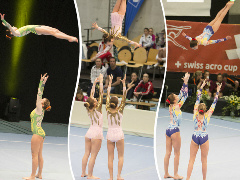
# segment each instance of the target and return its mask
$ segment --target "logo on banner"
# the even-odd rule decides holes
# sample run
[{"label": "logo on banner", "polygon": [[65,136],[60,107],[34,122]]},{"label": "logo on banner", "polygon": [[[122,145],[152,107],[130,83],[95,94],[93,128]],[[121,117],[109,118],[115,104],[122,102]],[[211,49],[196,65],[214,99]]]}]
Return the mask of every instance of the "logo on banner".
[{"label": "logo on banner", "polygon": [[[167,40],[171,42],[178,47],[179,47],[185,50],[189,50],[186,47],[178,43],[175,39],[181,35],[182,31],[186,29],[191,29],[191,26],[181,26],[167,25],[167,30],[168,34],[167,36]],[[176,31],[178,32],[173,32]]]},{"label": "logo on banner", "polygon": [[129,3],[136,8],[137,8],[141,0],[128,0]]},{"label": "logo on banner", "polygon": [[167,2],[202,2],[203,4],[204,0],[167,0]]}]

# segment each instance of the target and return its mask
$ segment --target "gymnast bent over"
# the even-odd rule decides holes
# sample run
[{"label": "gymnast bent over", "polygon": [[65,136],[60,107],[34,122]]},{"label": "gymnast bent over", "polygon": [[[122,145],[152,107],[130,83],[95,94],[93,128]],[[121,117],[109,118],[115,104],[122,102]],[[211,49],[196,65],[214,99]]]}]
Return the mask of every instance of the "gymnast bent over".
[{"label": "gymnast bent over", "polygon": [[227,13],[234,3],[234,0],[233,1],[229,1],[223,9],[219,11],[219,12],[213,21],[210,22],[205,28],[202,34],[196,37],[197,38],[192,38],[188,36],[184,33],[181,34],[190,41],[190,47],[195,50],[198,49],[199,44],[200,45],[204,45],[204,46],[221,42],[231,39],[231,36],[228,36],[225,38],[220,39],[216,40],[210,40],[211,36],[218,31],[219,28],[223,20]]},{"label": "gymnast bent over", "polygon": [[[168,96],[167,103],[169,104],[170,122],[168,127],[166,131],[166,154],[164,160],[164,167],[165,173],[164,178],[173,178],[178,180],[183,178],[182,176],[178,175],[178,170],[180,154],[181,142],[180,132],[179,127],[181,123],[182,117],[182,113],[180,108],[182,107],[188,96],[188,82],[190,75],[189,73],[186,73],[183,79],[184,82],[179,95],[177,95],[173,93]],[[168,170],[169,165],[169,161],[171,154],[172,150],[172,146],[174,149],[174,156],[175,154],[174,161],[174,177],[170,176]]]},{"label": "gymnast bent over", "polygon": [[[39,84],[37,98],[36,104],[36,108],[32,111],[30,115],[31,121],[31,130],[33,134],[31,141],[32,162],[32,173],[30,177],[23,177],[23,179],[30,180],[35,180],[35,177],[41,179],[42,179],[43,160],[42,153],[43,148],[43,144],[45,137],[45,133],[41,126],[42,121],[45,113],[45,111],[50,111],[51,109],[50,102],[47,98],[42,99],[42,98],[44,87],[48,78],[47,73],[42,76],[41,74],[41,79]],[[36,172],[38,168],[38,172],[36,176],[36,173]]]},{"label": "gymnast bent over", "polygon": [[218,85],[217,90],[217,92],[213,102],[209,110],[207,112],[205,103],[200,103],[201,93],[202,95],[202,90],[204,87],[206,83],[205,79],[200,88],[200,90],[198,90],[197,99],[194,108],[194,114],[193,118],[194,122],[194,132],[192,136],[192,139],[190,147],[190,159],[189,161],[186,180],[189,180],[191,175],[194,163],[199,147],[200,147],[201,151],[202,170],[203,176],[203,180],[206,180],[207,168],[207,159],[209,148],[209,143],[207,129],[208,124],[210,120],[210,118],[214,111],[216,104],[218,100],[218,95],[222,85]]}]

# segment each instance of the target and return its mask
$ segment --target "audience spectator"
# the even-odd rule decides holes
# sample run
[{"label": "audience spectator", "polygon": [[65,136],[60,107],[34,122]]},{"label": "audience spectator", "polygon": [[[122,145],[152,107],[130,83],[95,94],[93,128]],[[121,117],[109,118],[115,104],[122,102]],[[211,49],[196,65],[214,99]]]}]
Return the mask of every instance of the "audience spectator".
[{"label": "audience spectator", "polygon": [[131,75],[131,79],[127,85],[127,88],[130,88],[127,93],[127,99],[129,99],[129,100],[133,97],[135,88],[139,83],[140,81],[138,77],[136,72],[133,72]]},{"label": "audience spectator", "polygon": [[[91,92],[92,86],[96,78],[99,77],[100,73],[103,75],[104,79],[106,78],[106,74],[107,68],[106,69],[103,65],[102,67],[102,62],[101,58],[97,58],[95,61],[95,65],[92,67],[90,77],[91,83],[89,87],[88,88],[87,94],[90,98],[90,94]],[[96,90],[95,93],[94,97],[97,98],[98,96],[98,90]],[[96,88],[98,87],[97,85]]]},{"label": "audience spectator", "polygon": [[113,57],[111,57],[110,60],[110,66],[107,70],[107,76],[104,88],[106,93],[106,91],[108,86],[109,80],[109,75],[113,75],[113,77],[111,89],[111,93],[120,94],[121,94],[121,81],[120,81],[123,76],[123,74],[121,68],[116,65],[116,59]]},{"label": "audience spectator", "polygon": [[139,42],[140,46],[141,44],[143,48],[144,47],[148,52],[150,48],[151,48],[152,44],[152,37],[149,33],[149,29],[147,28],[145,28],[144,31],[144,33],[141,38]]},{"label": "audience spectator", "polygon": [[221,84],[222,82],[222,85],[219,93],[219,97],[222,97],[223,96],[223,92],[225,88],[226,83],[225,82],[224,80],[223,82],[223,77],[221,73],[220,72],[217,76],[217,81],[213,83],[213,94],[214,92],[213,96],[215,97],[217,89],[217,85]]},{"label": "audience spectator", "polygon": [[223,78],[223,82],[224,81],[226,85],[226,89],[229,89],[229,92],[226,91],[224,94],[224,95],[227,94],[225,95],[230,95],[231,92],[237,92],[239,87],[239,81],[235,80],[234,78],[230,78],[228,74],[227,73],[223,73],[225,74],[222,74]]},{"label": "audience spectator", "polygon": [[166,36],[165,29],[163,29],[160,34],[159,32],[156,36],[156,41],[157,49],[166,47]]},{"label": "audience spectator", "polygon": [[95,61],[97,58],[101,58],[106,67],[108,67],[107,62],[109,62],[110,59],[113,55],[114,57],[114,52],[113,41],[113,39],[114,41],[113,36],[109,36],[106,40],[106,46],[104,50],[104,47],[99,50],[103,50],[101,51],[99,51],[96,56],[91,59],[91,61]]},{"label": "audience spectator", "polygon": [[134,91],[134,94],[136,98],[140,101],[142,99],[151,99],[153,97],[154,91],[153,85],[151,81],[149,81],[149,76],[146,72],[143,76],[143,81],[142,79],[136,87]]},{"label": "audience spectator", "polygon": [[87,96],[84,96],[82,90],[78,87],[77,93],[75,99],[77,101],[81,101],[86,102],[88,98]]},{"label": "audience spectator", "polygon": [[206,83],[205,87],[204,85],[204,90],[207,91],[208,95],[211,97],[212,97],[213,85],[213,81],[209,79],[210,75],[210,72],[207,70],[205,70],[204,73],[204,79]]},{"label": "audience spectator", "polygon": [[159,65],[161,65],[165,66],[166,60],[166,47],[164,48],[159,48],[159,51],[156,57],[156,58],[158,62],[153,66],[156,67]]},{"label": "audience spectator", "polygon": [[153,36],[152,37],[152,46],[150,46],[154,49],[156,49],[156,36],[152,33],[154,33],[153,30],[153,28],[149,28],[149,35]]},{"label": "audience spectator", "polygon": [[197,72],[193,73],[193,75],[191,79],[189,79],[189,83],[192,84],[196,85],[198,90],[199,88],[200,90],[200,87],[203,81],[202,76],[202,72],[200,71],[195,71]]}]

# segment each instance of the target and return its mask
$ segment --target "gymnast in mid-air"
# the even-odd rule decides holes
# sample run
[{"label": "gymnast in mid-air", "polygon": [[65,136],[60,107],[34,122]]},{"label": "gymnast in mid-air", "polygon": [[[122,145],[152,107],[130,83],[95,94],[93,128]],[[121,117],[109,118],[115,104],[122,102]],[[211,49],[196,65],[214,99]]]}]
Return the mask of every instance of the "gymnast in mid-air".
[{"label": "gymnast in mid-air", "polygon": [[92,24],[92,28],[93,27],[98,30],[109,36],[112,36],[113,39],[122,39],[126,41],[130,44],[134,44],[136,48],[142,46],[136,42],[132,41],[121,35],[122,29],[122,24],[126,11],[126,0],[117,0],[117,1],[111,14],[111,22],[112,26],[109,34],[106,30],[105,30],[98,26],[96,22]]},{"label": "gymnast in mid-air", "polygon": [[58,29],[43,25],[30,25],[24,26],[20,28],[15,27],[10,25],[4,18],[5,14],[2,14],[0,13],[2,24],[8,28],[6,37],[7,37],[10,39],[15,36],[16,37],[21,37],[26,35],[30,33],[33,33],[37,35],[51,35],[59,39],[64,39],[69,41],[70,42],[77,42],[78,44],[78,40],[76,37],[70,36],[58,30]]},{"label": "gymnast in mid-air", "polygon": [[220,10],[214,20],[209,23],[204,29],[203,33],[200,35],[194,38],[192,38],[188,36],[183,32],[182,35],[190,41],[190,46],[192,49],[197,50],[199,45],[204,45],[204,46],[221,42],[228,40],[232,38],[231,36],[226,36],[226,38],[224,38],[216,40],[210,40],[211,36],[218,31],[219,28],[223,20],[227,13],[234,3],[235,0],[230,0],[225,6],[224,8]]}]

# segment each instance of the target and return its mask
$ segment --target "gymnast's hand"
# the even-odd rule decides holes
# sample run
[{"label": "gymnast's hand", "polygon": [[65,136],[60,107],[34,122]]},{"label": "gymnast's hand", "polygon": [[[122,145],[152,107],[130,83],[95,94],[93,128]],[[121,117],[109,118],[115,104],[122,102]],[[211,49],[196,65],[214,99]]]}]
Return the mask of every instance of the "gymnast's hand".
[{"label": "gymnast's hand", "polygon": [[120,81],[123,83],[121,84],[125,84],[126,79],[126,75],[125,73],[124,79],[120,79]]},{"label": "gymnast's hand", "polygon": [[202,84],[200,88],[200,89],[204,89],[203,88],[206,84],[206,80],[203,80]]},{"label": "gymnast's hand", "polygon": [[227,41],[228,40],[233,38],[230,36],[226,36]]},{"label": "gymnast's hand", "polygon": [[41,76],[41,82],[42,80],[44,85],[45,84],[49,76],[48,76],[46,72],[42,77],[42,73]]},{"label": "gymnast's hand", "polygon": [[185,37],[186,35],[183,31],[182,35]]},{"label": "gymnast's hand", "polygon": [[184,74],[186,75],[182,78],[185,84],[187,84],[190,76],[190,74],[188,72]]},{"label": "gymnast's hand", "polygon": [[93,28],[98,29],[98,26],[96,22],[95,21],[92,25]]},{"label": "gymnast's hand", "polygon": [[5,14],[1,14],[0,12],[1,20],[5,20],[4,19]]},{"label": "gymnast's hand", "polygon": [[217,92],[220,92],[221,86],[222,88],[222,84],[223,83],[217,85]]}]

